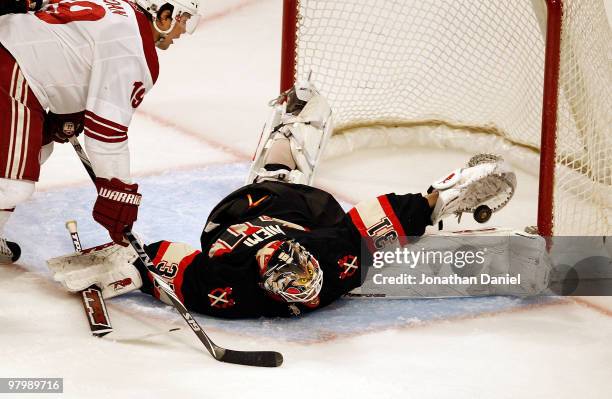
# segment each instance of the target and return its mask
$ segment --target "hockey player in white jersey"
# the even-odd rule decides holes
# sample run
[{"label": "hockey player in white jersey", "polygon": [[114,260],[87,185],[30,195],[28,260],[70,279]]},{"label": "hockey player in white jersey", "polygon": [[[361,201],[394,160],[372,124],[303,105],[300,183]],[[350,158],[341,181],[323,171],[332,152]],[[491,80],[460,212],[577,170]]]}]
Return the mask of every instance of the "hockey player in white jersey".
[{"label": "hockey player in white jersey", "polygon": [[131,2],[119,0],[3,0],[0,10],[0,263],[15,261],[19,255],[19,246],[5,239],[3,228],[16,206],[29,198],[39,177],[40,165],[50,155],[54,142],[64,142],[83,131],[85,146],[95,172],[98,197],[93,208],[93,218],[108,230],[112,240],[124,246],[123,231],[136,221],[140,197],[138,185],[131,182],[128,143],[128,128],[134,112],[157,79],[159,68],[155,47],[165,50],[184,33],[193,33],[198,23],[199,0],[135,0]]}]

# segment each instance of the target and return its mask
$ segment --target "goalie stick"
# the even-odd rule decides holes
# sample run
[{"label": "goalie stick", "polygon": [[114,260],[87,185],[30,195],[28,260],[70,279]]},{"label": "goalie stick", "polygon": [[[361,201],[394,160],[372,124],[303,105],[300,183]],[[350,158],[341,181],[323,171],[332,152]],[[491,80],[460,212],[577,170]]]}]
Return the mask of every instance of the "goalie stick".
[{"label": "goalie stick", "polygon": [[[112,332],[113,330],[105,303],[100,288],[95,285],[91,286],[79,292],[82,300],[86,316],[92,335],[100,338]],[[77,222],[73,220],[66,222],[66,228],[69,232],[71,237],[75,252],[79,253],[83,250],[77,230]]]},{"label": "goalie stick", "polygon": [[[156,273],[154,266],[143,247],[129,228],[125,230],[124,235],[137,254],[139,259],[150,272],[157,287],[166,294],[176,309],[209,352],[216,360],[229,363],[261,367],[277,367],[282,364],[283,358],[281,353],[272,351],[240,351],[228,349],[218,346],[212,341],[178,298],[171,287]],[[73,136],[69,140],[75,150],[91,179],[95,182],[96,177],[87,155],[79,143],[77,138]]]}]

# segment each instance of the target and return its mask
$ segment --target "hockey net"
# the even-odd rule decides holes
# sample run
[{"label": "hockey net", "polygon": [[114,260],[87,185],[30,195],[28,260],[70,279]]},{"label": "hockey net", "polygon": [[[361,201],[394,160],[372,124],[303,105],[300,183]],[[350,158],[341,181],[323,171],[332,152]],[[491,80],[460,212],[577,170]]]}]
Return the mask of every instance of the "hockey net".
[{"label": "hockey net", "polygon": [[510,2],[482,0],[391,1],[381,0],[285,0],[281,89],[288,89],[296,79],[306,80],[310,71],[317,87],[328,99],[334,112],[335,131],[327,152],[339,153],[365,146],[398,145],[427,142],[445,148],[461,148],[475,152],[478,142],[485,151],[501,153],[512,162],[539,172],[538,227],[542,235],[610,235],[612,226],[612,36],[602,0],[519,0]]}]

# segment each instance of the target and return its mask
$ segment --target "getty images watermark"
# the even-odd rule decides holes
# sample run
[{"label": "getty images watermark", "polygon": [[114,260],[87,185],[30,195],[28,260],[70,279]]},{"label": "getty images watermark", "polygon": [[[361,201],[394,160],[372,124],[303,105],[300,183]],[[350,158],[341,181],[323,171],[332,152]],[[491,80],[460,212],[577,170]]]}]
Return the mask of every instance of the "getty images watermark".
[{"label": "getty images watermark", "polygon": [[367,240],[362,241],[361,259],[363,264],[361,293],[367,296],[404,297],[443,297],[500,295],[523,296],[546,295],[612,295],[612,238],[595,236],[579,237],[543,237],[517,231],[503,231],[499,233],[484,235],[470,235],[450,233],[417,237],[397,237],[395,246],[373,249],[374,242]]},{"label": "getty images watermark", "polygon": [[399,247],[392,250],[386,250],[374,252],[372,260],[372,267],[377,270],[387,266],[408,268],[413,270],[419,269],[419,273],[402,273],[395,275],[386,275],[382,273],[373,273],[372,282],[377,285],[395,284],[408,285],[476,285],[480,284],[491,285],[521,285],[521,274],[512,275],[507,272],[503,275],[493,275],[482,271],[476,275],[463,275],[457,272],[444,275],[428,274],[433,271],[433,267],[441,265],[448,265],[456,271],[465,268],[469,268],[473,270],[476,265],[481,271],[486,263],[487,249],[443,250],[429,250],[422,248],[417,250]]}]

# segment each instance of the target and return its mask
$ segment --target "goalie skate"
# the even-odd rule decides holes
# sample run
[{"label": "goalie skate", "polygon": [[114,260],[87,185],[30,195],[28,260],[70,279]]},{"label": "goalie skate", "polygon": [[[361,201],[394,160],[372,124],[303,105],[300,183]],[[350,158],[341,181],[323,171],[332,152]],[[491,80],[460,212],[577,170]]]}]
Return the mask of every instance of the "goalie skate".
[{"label": "goalie skate", "polygon": [[455,214],[460,221],[462,213],[472,213],[476,222],[485,223],[490,219],[491,215],[504,207],[510,200],[514,194],[516,187],[516,177],[511,167],[499,156],[488,154],[478,154],[471,158],[465,168],[457,169],[446,177],[432,184],[429,192],[436,190],[440,193],[432,214],[432,220],[434,224],[446,217]]},{"label": "goalie skate", "polygon": [[[269,180],[283,181],[310,185],[314,177],[314,173],[332,129],[331,110],[326,100],[310,82],[297,82],[294,87],[271,102],[272,112],[263,130],[247,179],[247,184]],[[270,160],[269,153],[276,140],[289,140],[290,154],[296,165],[295,169],[266,170],[265,165],[276,163]]]},{"label": "goalie skate", "polygon": [[18,244],[10,241],[8,241],[4,238],[0,238],[0,264],[10,264],[16,262],[19,258],[21,254],[21,250]]}]

